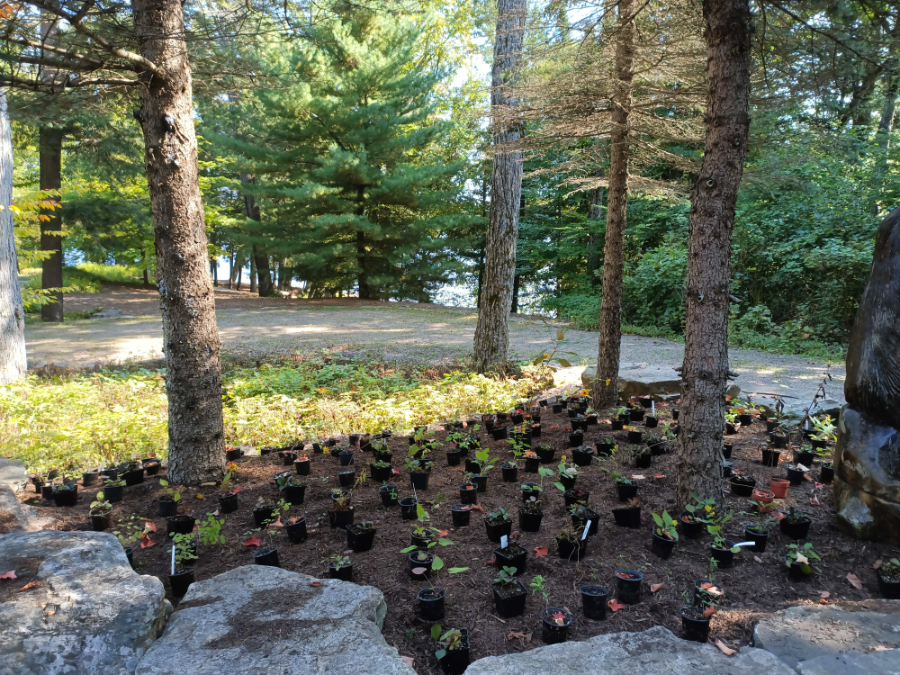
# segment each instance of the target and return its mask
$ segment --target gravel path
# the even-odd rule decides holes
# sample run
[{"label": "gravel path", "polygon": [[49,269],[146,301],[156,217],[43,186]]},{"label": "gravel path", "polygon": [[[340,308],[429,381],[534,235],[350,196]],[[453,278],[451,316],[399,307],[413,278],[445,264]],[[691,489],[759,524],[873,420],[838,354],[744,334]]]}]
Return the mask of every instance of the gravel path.
[{"label": "gravel path", "polygon": [[[470,354],[477,317],[472,311],[411,303],[360,302],[354,299],[314,301],[258,298],[246,292],[221,289],[217,289],[218,326],[226,353],[256,356],[317,352],[324,349],[407,362],[437,363]],[[69,295],[65,299],[67,312],[101,307],[128,315],[116,318],[71,321],[61,325],[33,323],[25,327],[30,367],[37,368],[50,364],[67,367],[83,367],[162,358],[161,326],[156,290],[110,285],[99,294]],[[736,382],[744,392],[795,396],[801,403],[810,400],[829,368],[827,363],[798,357],[743,350],[731,350],[732,368],[740,374]],[[678,367],[683,360],[683,345],[669,340],[628,335],[622,338],[622,362]],[[516,358],[529,359],[553,347],[558,326],[538,319],[515,316],[510,329],[511,348]],[[574,365],[559,372],[558,384],[577,382],[585,364],[592,363],[596,355],[597,333],[568,329],[562,350],[573,352],[578,356],[566,356]],[[827,390],[830,397],[843,403],[844,364],[830,365],[832,378]]]}]

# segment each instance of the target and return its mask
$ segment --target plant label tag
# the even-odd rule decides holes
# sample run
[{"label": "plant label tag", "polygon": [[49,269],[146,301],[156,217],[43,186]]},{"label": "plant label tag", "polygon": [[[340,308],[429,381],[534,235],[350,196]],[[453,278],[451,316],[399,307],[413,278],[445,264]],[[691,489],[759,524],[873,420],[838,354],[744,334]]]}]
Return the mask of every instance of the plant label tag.
[{"label": "plant label tag", "polygon": [[588,535],[589,529],[592,521],[589,519],[586,523],[581,539],[585,540]]},{"label": "plant label tag", "polygon": [[508,536],[506,535],[502,535],[501,538],[501,548],[507,548],[508,544]]}]

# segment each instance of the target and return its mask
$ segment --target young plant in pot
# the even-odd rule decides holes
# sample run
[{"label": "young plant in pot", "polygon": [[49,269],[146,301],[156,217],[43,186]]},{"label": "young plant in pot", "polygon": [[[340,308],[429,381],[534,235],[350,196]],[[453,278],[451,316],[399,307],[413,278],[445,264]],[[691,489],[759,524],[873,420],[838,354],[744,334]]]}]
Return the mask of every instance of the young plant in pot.
[{"label": "young plant in pot", "polygon": [[470,663],[470,647],[468,629],[451,629],[444,631],[439,623],[431,626],[431,638],[438,644],[434,655],[438,660],[445,675],[462,675]]},{"label": "young plant in pot", "polygon": [[554,644],[566,642],[569,627],[572,621],[571,615],[565,610],[560,608],[547,606],[550,597],[550,593],[546,585],[546,580],[540,575],[536,575],[529,584],[533,595],[541,594],[545,607],[541,613],[542,638],[545,644]]},{"label": "young plant in pot", "polygon": [[725,412],[725,435],[732,435],[737,434],[740,427],[740,423],[737,419],[737,414],[732,412]]},{"label": "young plant in pot", "polygon": [[371,550],[377,530],[377,521],[364,521],[360,523],[346,526],[348,548],[352,549],[355,552],[363,552]]},{"label": "young plant in pot", "polygon": [[[693,594],[685,592],[685,603],[681,609],[682,626],[684,639],[697,642],[704,643],[708,641],[711,617],[716,612],[721,597],[701,587],[695,589]],[[710,588],[715,588],[710,582]]]},{"label": "young plant in pot", "polygon": [[519,527],[522,531],[529,532],[539,532],[543,514],[540,498],[531,497],[519,506]]},{"label": "young plant in pot", "polygon": [[811,543],[808,542],[802,545],[794,543],[787,545],[784,561],[789,572],[789,576],[792,580],[799,581],[805,581],[810,579],[819,570],[812,565],[811,560],[821,560],[819,555],[814,551]]},{"label": "young plant in pot", "polygon": [[338,488],[334,488],[331,495],[332,503],[329,513],[329,523],[332,528],[343,528],[353,523],[355,510],[352,504],[352,492]]},{"label": "young plant in pot", "polygon": [[161,493],[158,499],[158,512],[160,517],[167,517],[176,515],[178,511],[178,503],[181,497],[180,492],[175,488],[165,479],[159,479],[159,485],[161,489]]},{"label": "young plant in pot", "polygon": [[579,560],[586,554],[587,544],[586,534],[582,528],[576,528],[571,525],[566,525],[555,537],[557,544],[559,557],[566,560]]},{"label": "young plant in pot", "polygon": [[652,463],[652,453],[649,447],[645,446],[637,446],[632,451],[634,462],[636,467],[646,469],[651,467]]},{"label": "young plant in pot", "polygon": [[[447,536],[447,531],[441,530],[430,525],[430,516],[422,504],[416,503],[416,512],[419,525],[411,531],[411,545],[400,552],[407,553],[416,549],[420,549],[425,550],[430,549],[437,545],[446,546],[454,544]],[[437,569],[442,567],[443,563],[441,561]],[[436,560],[441,560],[436,557]]]},{"label": "young plant in pot", "polygon": [[501,618],[508,618],[518,616],[524,613],[527,596],[527,590],[515,577],[522,572],[517,567],[504,565],[491,585],[496,611]]},{"label": "young plant in pot", "polygon": [[104,531],[110,527],[111,521],[112,506],[105,498],[104,493],[101,491],[96,494],[95,499],[90,505],[90,518],[93,531]]},{"label": "young plant in pot", "polygon": [[810,517],[791,506],[788,513],[780,512],[775,512],[775,516],[779,521],[780,531],[793,540],[806,539],[812,522]]},{"label": "young plant in pot", "polygon": [[477,504],[477,498],[478,486],[475,481],[473,474],[466,472],[464,475],[464,483],[460,484],[458,488],[460,503],[470,505]]},{"label": "young plant in pot", "polygon": [[111,503],[116,503],[121,502],[124,496],[125,481],[123,479],[113,478],[106,478],[103,480],[102,489],[106,499]]},{"label": "young plant in pot", "polygon": [[574,488],[579,473],[575,463],[566,461],[566,456],[563,455],[560,463],[557,468],[557,481],[553,484],[563,492]]},{"label": "young plant in pot", "polygon": [[[631,479],[617,471],[613,471],[612,476],[613,481],[616,486],[618,499],[619,502],[625,502],[637,496],[638,486]],[[605,471],[608,471],[605,466],[601,468]]]},{"label": "young plant in pot", "polygon": [[804,445],[799,449],[795,449],[793,453],[794,464],[802,465],[806,467],[811,467],[813,463],[816,454],[812,446],[813,445]]},{"label": "young plant in pot", "polygon": [[896,558],[892,558],[885,562],[879,560],[875,564],[876,575],[879,589],[883,597],[887,599],[900,599],[900,559]]},{"label": "young plant in pot", "polygon": [[623,506],[612,510],[616,524],[619,526],[637,529],[640,527],[641,519],[640,513],[641,509],[641,497],[635,497],[626,501]]},{"label": "young plant in pot", "polygon": [[523,453],[524,465],[524,472],[531,473],[538,472],[540,468],[541,457],[536,451],[528,450]]},{"label": "young plant in pot", "polygon": [[587,536],[592,536],[597,534],[599,526],[599,514],[589,507],[581,504],[577,504],[569,507],[568,509],[571,516],[571,522],[574,527],[583,531],[585,527],[588,527]]},{"label": "young plant in pot", "polygon": [[678,540],[677,521],[674,519],[664,510],[662,514],[652,513],[652,517],[656,526],[654,530],[652,542],[652,549],[655,554],[661,558],[665,559],[669,558]]},{"label": "young plant in pot", "polygon": [[398,486],[391,484],[386,479],[379,488],[379,494],[380,494],[383,506],[388,507],[396,506],[398,502]]},{"label": "young plant in pot", "polygon": [[610,595],[610,589],[605,586],[588,584],[580,586],[579,591],[581,596],[583,613],[586,618],[594,620],[604,620],[606,616],[607,603]]},{"label": "young plant in pot", "polygon": [[766,548],[771,526],[775,519],[768,514],[775,505],[774,503],[760,503],[751,501],[751,504],[755,507],[752,512],[743,512],[743,514],[751,518],[751,522],[744,525],[744,535],[748,541],[753,541],[754,543],[750,550],[756,552],[764,552]]},{"label": "young plant in pot", "polygon": [[253,552],[254,563],[258,565],[280,567],[279,555],[277,546],[274,542],[276,529],[285,527],[281,521],[281,511],[287,512],[291,505],[283,500],[279,500],[275,507],[259,527],[248,533],[253,537],[247,545],[255,544],[257,548]]},{"label": "young plant in pot", "polygon": [[239,486],[230,485],[233,478],[233,472],[229,471],[225,476],[218,488],[220,493],[218,496],[219,508],[220,513],[225,514],[231,513],[237,510],[238,506],[238,495],[243,489]]},{"label": "young plant in pot", "polygon": [[306,520],[306,516],[291,516],[284,524],[284,528],[290,543],[294,544],[301,543],[307,539],[308,534]]},{"label": "young plant in pot", "polygon": [[144,535],[148,533],[148,523],[134,514],[132,514],[120,520],[115,531],[111,533],[117,537],[124,550],[129,563],[133,565],[133,556],[134,548],[144,539]]},{"label": "young plant in pot", "polygon": [[602,462],[604,458],[613,457],[618,449],[618,444],[612,439],[607,437],[597,443],[595,448],[598,461]]},{"label": "young plant in pot", "polygon": [[692,493],[691,495],[695,502],[686,506],[685,511],[681,513],[679,518],[682,531],[684,535],[687,539],[695,539],[701,537],[706,528],[705,525],[709,522],[708,518],[710,514],[714,515],[715,503],[714,499],[701,500],[696,493]]},{"label": "young plant in pot", "polygon": [[747,474],[745,469],[739,469],[734,471],[732,476],[729,479],[730,490],[733,495],[741,497],[750,497],[757,482],[755,478]]},{"label": "young plant in pot", "polygon": [[172,595],[179,598],[184,596],[190,586],[194,581],[194,563],[197,559],[193,535],[187,534],[172,534],[172,547],[169,551],[172,553],[171,572],[169,579]]},{"label": "young plant in pot", "polygon": [[712,558],[716,560],[718,567],[725,569],[733,566],[735,554],[739,553],[741,549],[733,541],[726,538],[723,533],[723,526],[732,519],[733,514],[730,512],[722,518],[715,514],[709,519],[710,523],[707,525],[707,529],[713,538],[710,548]]},{"label": "young plant in pot", "polygon": [[815,431],[810,437],[812,447],[816,449],[825,449],[828,442],[836,442],[836,426],[828,414],[820,418],[810,418]]},{"label": "young plant in pot", "polygon": [[816,450],[816,454],[820,462],[820,472],[819,481],[826,484],[831,483],[834,478],[834,469],[832,460],[833,452],[827,448],[824,448]]},{"label": "young plant in pot", "polygon": [[331,556],[327,559],[329,578],[347,581],[352,581],[353,575],[353,561],[348,557],[341,554],[336,554]]},{"label": "young plant in pot", "polygon": [[788,463],[786,467],[787,474],[790,485],[795,486],[801,485],[803,481],[807,476],[809,469],[808,467],[802,464],[798,464]]},{"label": "young plant in pot", "polygon": [[[418,609],[419,618],[425,621],[437,621],[444,618],[445,608],[445,589],[437,587],[428,580],[429,586],[421,590],[417,593]],[[427,573],[421,568],[417,568],[416,572],[422,574],[427,579]],[[434,569],[434,562],[431,567]]]},{"label": "young plant in pot", "polygon": [[218,520],[213,513],[206,513],[207,519],[198,521],[198,538],[201,545],[208,546],[219,546],[225,544],[225,537],[222,529],[225,524],[225,519]]},{"label": "young plant in pot", "polygon": [[480,466],[480,474],[472,476],[472,480],[477,486],[478,492],[486,492],[488,472],[493,469],[498,461],[498,458],[490,458],[490,450],[486,448],[476,452],[476,458]]},{"label": "young plant in pot", "polygon": [[500,543],[502,536],[511,534],[512,523],[509,514],[505,508],[499,508],[498,511],[488,514],[484,519],[487,535],[489,540],[496,543]]},{"label": "young plant in pot", "polygon": [[[573,488],[564,492],[564,505],[568,507],[574,504],[587,504],[590,497],[590,492],[581,488]],[[561,485],[554,484],[558,489]]]}]

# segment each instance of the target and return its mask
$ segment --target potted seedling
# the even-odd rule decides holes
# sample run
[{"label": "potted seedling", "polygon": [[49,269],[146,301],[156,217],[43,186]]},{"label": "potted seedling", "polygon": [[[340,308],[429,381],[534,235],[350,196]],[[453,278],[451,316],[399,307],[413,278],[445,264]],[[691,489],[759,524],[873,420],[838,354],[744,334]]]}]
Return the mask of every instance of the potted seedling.
[{"label": "potted seedling", "polygon": [[[444,618],[445,608],[445,589],[435,586],[429,581],[430,585],[426,588],[421,590],[417,593],[418,609],[419,617],[424,621],[438,621]],[[416,568],[413,572],[423,575],[427,581],[427,571],[422,568]],[[432,563],[432,569],[434,569],[434,563]]]},{"label": "potted seedling", "polygon": [[291,516],[284,524],[285,533],[292,544],[301,543],[306,540],[308,535],[307,529],[306,516]]},{"label": "potted seedling", "polygon": [[[619,502],[625,502],[636,497],[638,488],[634,481],[617,471],[613,471],[612,475],[613,481],[616,486],[618,498]],[[604,467],[602,467],[604,471],[608,470]]]},{"label": "potted seedling", "polygon": [[579,473],[575,463],[570,462],[566,462],[566,458],[564,454],[562,460],[558,466],[557,480],[554,484],[560,491],[565,492],[574,488]]},{"label": "potted seedling", "polygon": [[462,675],[470,663],[470,649],[469,634],[467,629],[451,629],[444,631],[439,624],[434,624],[431,629],[431,637],[437,644],[435,655],[439,662],[443,672],[447,675]]},{"label": "potted seedling", "polygon": [[502,478],[503,482],[517,482],[518,478],[518,465],[516,461],[509,461],[501,464],[501,468]]},{"label": "potted seedling", "polygon": [[723,568],[732,568],[734,560],[734,555],[740,552],[740,547],[736,546],[734,542],[724,537],[723,528],[725,524],[731,520],[733,513],[729,513],[722,517],[715,514],[709,518],[709,523],[706,528],[713,538],[710,549],[712,558],[716,560],[718,567]]},{"label": "potted seedling", "polygon": [[568,508],[571,515],[571,520],[572,526],[583,531],[585,527],[588,527],[587,536],[592,536],[597,534],[599,525],[599,514],[587,506],[582,504],[574,504]]},{"label": "potted seedling", "polygon": [[277,484],[278,488],[285,502],[292,504],[303,504],[305,498],[306,482],[298,476],[289,474],[285,476],[278,477]]},{"label": "potted seedling", "polygon": [[795,486],[801,485],[809,469],[808,467],[802,464],[796,464],[788,463],[786,467],[787,474],[790,485]]},{"label": "potted seedling", "polygon": [[579,560],[586,554],[587,544],[586,532],[581,528],[576,528],[568,524],[555,536],[558,548],[558,554],[560,558],[568,560]]},{"label": "potted seedling", "polygon": [[527,592],[524,586],[514,577],[522,572],[514,566],[503,566],[494,580],[491,587],[497,612],[501,618],[508,618],[518,616],[524,613],[527,596]]},{"label": "potted seedling", "polygon": [[812,445],[807,444],[800,447],[800,449],[795,449],[793,454],[794,465],[802,465],[806,467],[811,467],[815,457],[815,452]]},{"label": "potted seedling", "polygon": [[788,513],[781,512],[776,513],[782,533],[794,540],[805,539],[807,536],[812,522],[810,517],[791,506]]},{"label": "potted seedling", "polygon": [[900,559],[896,558],[891,558],[887,562],[879,561],[876,564],[876,575],[880,592],[886,599],[900,599]]},{"label": "potted seedling", "polygon": [[801,545],[794,543],[787,545],[785,556],[785,563],[788,569],[790,578],[796,581],[805,581],[812,577],[814,573],[819,571],[818,568],[814,568],[810,561],[813,560],[821,560],[820,556],[814,551],[811,543],[809,542]]},{"label": "potted seedling", "polygon": [[475,453],[480,467],[480,474],[471,476],[471,481],[476,484],[478,492],[486,492],[488,472],[493,469],[497,462],[497,458],[490,458],[488,449],[482,449]]},{"label": "potted seedling", "polygon": [[516,577],[524,572],[527,565],[527,550],[518,544],[518,533],[513,533],[506,539],[506,544],[504,547],[502,539],[500,548],[494,549],[494,553],[497,567],[505,567],[514,568],[517,570]]},{"label": "potted seedling", "polygon": [[197,558],[195,550],[195,542],[193,536],[189,534],[176,534],[172,535],[173,544],[170,550],[172,554],[171,571],[169,578],[170,586],[173,596],[180,598],[185,595],[189,587],[194,581],[194,562]]},{"label": "potted seedling", "polygon": [[106,500],[112,503],[117,503],[122,501],[124,495],[125,481],[117,478],[104,478],[102,485],[102,490],[104,493]]},{"label": "potted seedling", "polygon": [[615,411],[615,419],[611,420],[611,427],[613,431],[622,431],[626,423],[630,421],[630,415],[628,415],[627,408],[621,407]]},{"label": "potted seedling", "polygon": [[279,501],[259,528],[252,532],[258,532],[258,547],[253,552],[254,563],[258,565],[280,567],[278,548],[273,542],[276,527],[282,525],[280,519],[282,511],[287,512],[291,505],[283,500]]},{"label": "potted seedling", "polygon": [[118,538],[124,550],[129,563],[133,565],[133,557],[134,547],[142,540],[147,529],[147,523],[133,513],[125,518],[119,521],[117,529],[111,533]]},{"label": "potted seedling", "polygon": [[[418,526],[411,531],[411,546],[401,550],[402,553],[407,553],[416,549],[429,550],[437,545],[444,546],[452,545],[453,542],[446,536],[447,532],[434,527],[429,524],[431,519],[429,514],[422,504],[416,503],[416,518],[418,521]],[[436,571],[443,567],[443,561],[435,555],[435,562],[433,568]]]},{"label": "potted seedling", "polygon": [[586,584],[579,587],[579,591],[581,596],[583,613],[586,618],[594,620],[604,620],[606,616],[607,603],[610,595],[609,587],[591,584]]},{"label": "potted seedling", "polygon": [[652,545],[653,552],[661,558],[665,559],[669,558],[678,539],[677,527],[678,523],[664,510],[662,514],[652,513],[652,517],[656,526],[653,534]]},{"label": "potted seedling", "polygon": [[353,523],[355,510],[351,502],[352,498],[352,492],[341,488],[334,488],[331,495],[332,503],[329,513],[329,523],[332,528],[344,528]]},{"label": "potted seedling", "polygon": [[219,487],[219,491],[218,500],[220,513],[225,514],[231,513],[237,510],[238,506],[238,495],[243,489],[239,486],[235,486],[231,484],[233,477],[233,472],[229,471],[224,477]]},{"label": "potted seedling", "polygon": [[418,549],[408,552],[407,556],[410,573],[413,579],[422,580],[426,578],[426,573],[432,570],[432,566],[435,558],[434,554],[429,551]]},{"label": "potted seedling", "polygon": [[225,523],[225,519],[216,519],[215,515],[211,513],[206,513],[207,519],[198,521],[198,536],[200,544],[207,546],[211,546],[224,545],[225,539],[222,529]]},{"label": "potted seedling", "polygon": [[566,507],[568,507],[574,504],[587,504],[590,497],[590,492],[581,488],[572,488],[564,492],[564,503]]},{"label": "potted seedling", "polygon": [[519,526],[522,531],[529,532],[539,532],[543,516],[541,500],[534,497],[531,497],[519,506]]},{"label": "potted seedling", "polygon": [[639,529],[641,520],[640,517],[641,501],[641,497],[635,497],[626,501],[623,506],[612,510],[616,524],[620,526],[627,527],[633,529]]},{"label": "potted seedling", "polygon": [[353,575],[353,561],[348,557],[341,554],[336,554],[328,557],[328,568],[329,578],[347,581],[352,581]]},{"label": "potted seedling", "polygon": [[96,494],[95,499],[90,505],[90,518],[93,531],[104,531],[110,527],[111,520],[112,506],[105,498],[104,493],[101,491]]},{"label": "potted seedling", "polygon": [[745,469],[737,469],[729,479],[730,490],[733,495],[741,497],[750,497],[752,493],[753,489],[756,485],[756,479],[746,473]]},{"label": "potted seedling", "polygon": [[814,449],[825,449],[829,441],[833,442],[836,441],[836,428],[830,416],[826,415],[824,417],[811,419],[812,424],[815,431],[810,435],[810,443]]},{"label": "potted seedling", "polygon": [[310,475],[311,465],[311,461],[307,454],[297,456],[293,463],[295,468],[295,471],[298,476],[306,476]]},{"label": "potted seedling", "polygon": [[743,513],[752,519],[750,523],[745,524],[744,531],[746,539],[755,543],[750,550],[757,552],[764,552],[766,548],[771,525],[775,520],[768,514],[775,503],[766,504],[762,504],[755,502],[750,503],[756,508],[751,512]]},{"label": "potted seedling", "polygon": [[133,458],[131,461],[127,462],[120,466],[120,474],[125,481],[127,486],[131,486],[143,483],[144,479],[144,467],[142,462],[138,459]]},{"label": "potted seedling", "polygon": [[538,453],[531,450],[523,452],[524,466],[524,471],[528,473],[534,473],[539,471],[541,461],[541,457]]},{"label": "potted seedling", "polygon": [[687,539],[695,539],[700,537],[703,533],[711,513],[714,517],[715,499],[709,499],[703,500],[695,493],[690,494],[695,502],[686,506],[684,511],[679,516],[682,532]]},{"label": "potted seedling", "polygon": [[471,504],[461,503],[451,505],[451,514],[454,527],[465,527],[470,525],[472,506]]},{"label": "potted seedling", "polygon": [[387,507],[396,506],[398,502],[398,486],[391,484],[385,481],[379,488],[379,494],[380,494],[383,506]]},{"label": "potted seedling", "polygon": [[360,523],[346,526],[348,547],[355,552],[363,552],[371,550],[377,530],[377,522],[371,521],[364,521]]},{"label": "potted seedling", "polygon": [[623,604],[636,604],[640,602],[641,598],[641,586],[644,577],[642,573],[633,569],[618,569],[615,573],[617,588],[616,599]]},{"label": "potted seedling", "polygon": [[607,437],[601,442],[596,443],[596,452],[598,461],[603,457],[612,457],[618,449],[618,446],[613,439]]},{"label": "potted seedling", "polygon": [[159,479],[159,485],[161,489],[161,493],[158,499],[158,511],[160,517],[164,517],[175,516],[178,511],[178,503],[181,497],[180,492],[165,479]]},{"label": "potted seedling", "polygon": [[488,514],[485,518],[485,523],[487,534],[489,540],[496,543],[500,543],[501,537],[510,535],[512,526],[511,520],[507,510],[499,507],[498,511]]},{"label": "potted seedling", "polygon": [[94,470],[90,469],[86,470],[82,473],[82,486],[85,487],[96,485],[99,479],[99,470]]},{"label": "potted seedling", "polygon": [[691,602],[691,594],[685,593],[685,603],[681,609],[682,626],[684,639],[704,643],[708,641],[711,617],[716,611],[721,597],[710,590],[717,587],[712,586],[708,589],[694,587],[693,602]]},{"label": "potted seedling", "polygon": [[834,476],[834,469],[832,459],[832,451],[826,448],[816,450],[816,454],[820,461],[820,473],[819,480],[823,483],[832,483]]},{"label": "potted seedling", "polygon": [[72,480],[64,476],[62,482],[53,486],[53,498],[57,507],[72,507],[76,505],[77,501],[77,484]]}]

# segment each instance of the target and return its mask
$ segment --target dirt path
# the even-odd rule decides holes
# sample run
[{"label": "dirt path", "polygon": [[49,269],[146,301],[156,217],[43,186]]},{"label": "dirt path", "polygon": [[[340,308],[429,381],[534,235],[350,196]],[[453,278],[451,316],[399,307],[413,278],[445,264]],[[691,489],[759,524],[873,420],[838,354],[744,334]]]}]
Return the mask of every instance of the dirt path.
[{"label": "dirt path", "polygon": [[[361,302],[355,299],[314,301],[258,298],[245,291],[217,290],[217,320],[225,351],[249,356],[282,355],[326,349],[392,360],[435,363],[469,354],[477,318],[472,311],[409,303]],[[114,286],[94,295],[69,295],[65,299],[67,312],[102,307],[121,311],[131,318],[78,320],[61,325],[28,324],[26,334],[30,368],[51,364],[78,367],[162,358],[161,324],[156,291]],[[736,382],[746,392],[789,394],[807,402],[826,373],[827,363],[802,358],[742,350],[731,350],[732,368],[741,375]],[[622,341],[622,362],[677,366],[683,360],[683,345],[669,340],[625,335]],[[511,348],[516,358],[527,359],[553,347],[557,326],[532,318],[515,318],[510,327]],[[593,332],[569,330],[563,349],[578,354],[568,360],[581,365],[562,371],[559,383],[577,382],[583,366],[595,360],[597,335]],[[827,391],[830,397],[843,402],[844,365],[831,365],[832,382]]]}]

